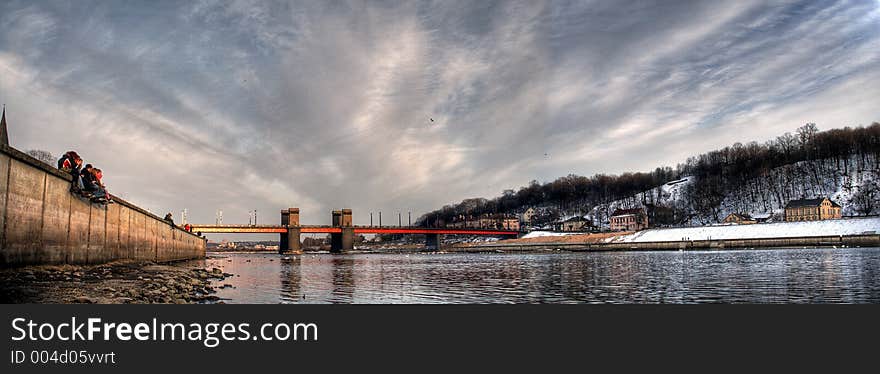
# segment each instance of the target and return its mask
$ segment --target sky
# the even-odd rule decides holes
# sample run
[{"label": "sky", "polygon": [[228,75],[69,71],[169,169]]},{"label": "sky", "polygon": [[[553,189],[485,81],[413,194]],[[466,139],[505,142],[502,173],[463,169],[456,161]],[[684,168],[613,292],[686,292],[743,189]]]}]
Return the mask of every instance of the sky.
[{"label": "sky", "polygon": [[217,209],[223,209],[223,223],[248,223],[250,211],[257,210],[258,223],[278,224],[281,208],[300,207],[303,224],[329,224],[331,209],[352,208],[356,224],[369,224],[369,213],[383,211],[383,224],[414,216],[471,197],[494,197],[535,180],[546,182],[565,175],[645,171],[682,162],[689,156],[739,142],[764,141],[812,121],[821,129],[865,125],[880,119],[880,1],[447,1],[47,1],[0,0],[0,102],[6,105],[11,145],[22,150],[43,149],[57,156],[72,149],[103,171],[109,191],[159,215],[187,209],[189,222],[214,223]]}]

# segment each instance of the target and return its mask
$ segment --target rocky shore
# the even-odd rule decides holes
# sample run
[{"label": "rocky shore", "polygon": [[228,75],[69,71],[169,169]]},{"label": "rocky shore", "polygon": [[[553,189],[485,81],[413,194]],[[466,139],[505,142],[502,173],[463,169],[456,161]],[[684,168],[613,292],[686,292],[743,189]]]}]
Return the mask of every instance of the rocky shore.
[{"label": "rocky shore", "polygon": [[207,269],[179,264],[158,264],[147,262],[125,261],[99,265],[55,265],[33,266],[0,270],[0,303],[98,303],[102,304],[151,303],[183,304],[192,303],[223,303],[212,293],[216,292],[212,282],[218,282],[233,275],[216,268]]}]

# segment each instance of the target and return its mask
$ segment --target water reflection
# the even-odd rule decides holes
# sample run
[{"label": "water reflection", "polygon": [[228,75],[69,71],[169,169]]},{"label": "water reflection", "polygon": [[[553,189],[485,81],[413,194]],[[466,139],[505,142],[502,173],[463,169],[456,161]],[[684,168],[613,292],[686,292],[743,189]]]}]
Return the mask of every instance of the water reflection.
[{"label": "water reflection", "polygon": [[331,258],[332,272],[332,296],[329,301],[336,303],[351,303],[354,299],[355,280],[354,273],[354,259],[349,256],[343,257],[335,256]]},{"label": "water reflection", "polygon": [[415,254],[305,255],[282,258],[275,254],[226,254],[208,259],[206,265],[219,267],[237,275],[224,281],[235,287],[219,290],[218,296],[240,303],[631,303],[880,303],[880,248],[779,250],[521,254]]},{"label": "water reflection", "polygon": [[288,257],[286,256],[280,259],[280,269],[279,273],[281,296],[282,300],[286,302],[297,302],[305,297],[305,295],[301,293],[301,283],[302,279],[301,272],[301,259],[298,257]]}]

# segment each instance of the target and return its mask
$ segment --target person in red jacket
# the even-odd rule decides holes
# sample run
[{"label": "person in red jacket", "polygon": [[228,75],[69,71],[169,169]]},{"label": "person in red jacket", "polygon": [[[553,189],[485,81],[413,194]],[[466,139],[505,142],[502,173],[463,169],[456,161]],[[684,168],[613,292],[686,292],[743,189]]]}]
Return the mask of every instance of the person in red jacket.
[{"label": "person in red jacket", "polygon": [[69,151],[58,160],[58,168],[63,171],[70,173],[73,178],[70,191],[78,193],[82,190],[84,186],[80,175],[83,161],[81,157],[74,151]]},{"label": "person in red jacket", "polygon": [[91,168],[91,180],[93,183],[93,190],[91,191],[93,195],[93,199],[99,202],[106,203],[110,203],[112,202],[109,195],[106,190],[106,188],[102,181],[103,175],[101,169],[95,168]]}]

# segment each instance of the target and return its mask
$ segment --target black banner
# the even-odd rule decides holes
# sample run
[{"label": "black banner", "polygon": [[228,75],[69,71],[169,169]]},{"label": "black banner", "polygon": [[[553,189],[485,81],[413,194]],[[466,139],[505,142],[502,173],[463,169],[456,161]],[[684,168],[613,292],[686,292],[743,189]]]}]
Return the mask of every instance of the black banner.
[{"label": "black banner", "polygon": [[5,349],[4,372],[154,372],[158,370],[186,370],[232,372],[273,367],[333,371],[350,368],[459,368],[473,364],[497,370],[530,366],[548,368],[578,365],[612,364],[624,369],[636,365],[663,365],[678,361],[710,360],[738,366],[762,358],[798,365],[811,360],[847,357],[846,364],[874,356],[874,345],[861,343],[860,338],[876,339],[878,330],[877,306],[755,306],[721,305],[715,306],[461,305],[183,305],[3,305],[2,335]]}]

